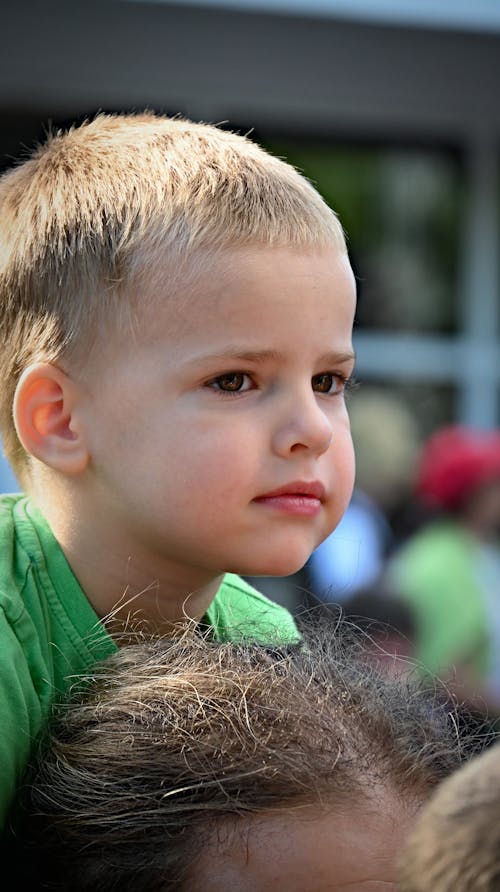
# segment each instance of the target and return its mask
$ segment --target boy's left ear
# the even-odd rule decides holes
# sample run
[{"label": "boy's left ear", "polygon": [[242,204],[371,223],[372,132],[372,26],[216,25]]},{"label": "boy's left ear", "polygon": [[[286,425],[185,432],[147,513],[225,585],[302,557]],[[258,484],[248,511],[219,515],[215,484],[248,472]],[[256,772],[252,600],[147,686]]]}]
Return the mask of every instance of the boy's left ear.
[{"label": "boy's left ear", "polygon": [[80,422],[79,409],[79,390],[77,384],[68,375],[51,363],[41,362],[30,365],[25,369],[20,378],[16,389],[13,406],[14,421],[19,439],[26,452],[53,469],[72,476],[82,473],[88,465],[89,457],[83,426]]}]

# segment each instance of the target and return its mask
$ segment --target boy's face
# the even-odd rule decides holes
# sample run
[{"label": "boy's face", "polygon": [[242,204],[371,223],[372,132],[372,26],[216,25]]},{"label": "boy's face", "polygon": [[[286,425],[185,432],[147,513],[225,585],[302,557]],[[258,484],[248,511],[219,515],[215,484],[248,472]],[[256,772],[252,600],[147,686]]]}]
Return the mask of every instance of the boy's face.
[{"label": "boy's face", "polygon": [[227,251],[204,267],[202,285],[192,286],[190,292],[160,301],[145,295],[144,323],[136,337],[99,343],[99,356],[82,375],[83,410],[91,458],[85,487],[96,533],[115,554],[142,560],[154,579],[172,571],[194,583],[229,570],[251,575],[287,575],[301,568],[312,551],[337,524],[350,499],[355,465],[343,388],[353,369],[351,332],[355,307],[355,284],[347,257],[333,248],[309,253],[283,248],[254,247]]}]

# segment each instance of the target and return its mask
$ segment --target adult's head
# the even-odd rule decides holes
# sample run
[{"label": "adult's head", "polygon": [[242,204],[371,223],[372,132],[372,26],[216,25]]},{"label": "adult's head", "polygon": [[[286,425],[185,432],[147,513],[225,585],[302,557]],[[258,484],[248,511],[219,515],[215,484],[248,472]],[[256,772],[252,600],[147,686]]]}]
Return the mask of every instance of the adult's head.
[{"label": "adult's head", "polygon": [[292,892],[353,889],[369,892],[381,883],[395,889],[395,865],[400,848],[420,806],[437,784],[465,758],[452,718],[440,703],[411,682],[380,677],[363,656],[358,640],[338,628],[307,635],[302,643],[279,650],[251,644],[219,644],[194,635],[125,647],[101,667],[59,715],[23,799],[20,861],[32,864],[36,875],[55,889],[94,890],[213,892],[283,889]]}]

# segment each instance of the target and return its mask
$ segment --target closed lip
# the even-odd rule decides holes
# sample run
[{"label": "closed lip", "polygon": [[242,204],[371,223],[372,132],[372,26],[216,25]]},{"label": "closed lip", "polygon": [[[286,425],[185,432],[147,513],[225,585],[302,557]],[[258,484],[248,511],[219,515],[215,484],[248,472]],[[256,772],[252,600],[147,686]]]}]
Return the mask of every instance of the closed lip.
[{"label": "closed lip", "polygon": [[316,499],[323,502],[325,498],[325,487],[318,481],[293,481],[283,486],[256,497],[255,501],[266,499],[275,498],[282,496],[295,496],[300,495]]}]

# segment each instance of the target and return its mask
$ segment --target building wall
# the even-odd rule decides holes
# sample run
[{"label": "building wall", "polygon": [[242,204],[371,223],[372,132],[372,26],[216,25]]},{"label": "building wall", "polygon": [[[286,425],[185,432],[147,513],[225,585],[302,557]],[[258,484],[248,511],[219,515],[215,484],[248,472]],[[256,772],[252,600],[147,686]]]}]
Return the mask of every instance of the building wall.
[{"label": "building wall", "polygon": [[3,47],[0,56],[0,151],[4,159],[40,136],[42,123],[68,121],[99,109],[120,110],[149,108],[257,130],[261,136],[294,135],[333,142],[379,140],[385,143],[452,147],[463,163],[464,217],[462,222],[457,300],[459,323],[456,333],[399,333],[381,329],[357,330],[358,371],[369,383],[397,379],[414,383],[420,380],[455,388],[454,414],[461,420],[484,426],[500,424],[500,313],[498,259],[498,169],[500,118],[497,86],[500,82],[500,35],[393,26],[263,13],[256,13],[142,2],[72,0],[68,2],[10,2],[2,6]]}]

